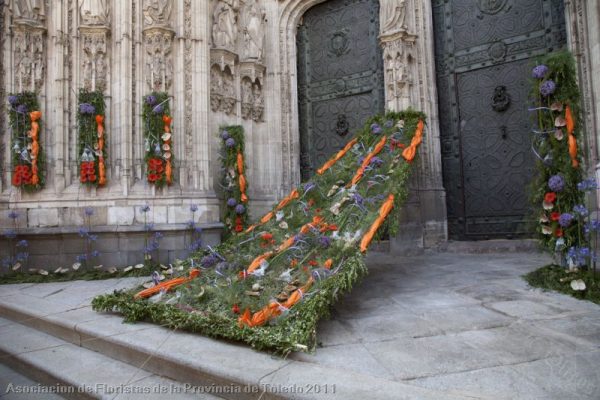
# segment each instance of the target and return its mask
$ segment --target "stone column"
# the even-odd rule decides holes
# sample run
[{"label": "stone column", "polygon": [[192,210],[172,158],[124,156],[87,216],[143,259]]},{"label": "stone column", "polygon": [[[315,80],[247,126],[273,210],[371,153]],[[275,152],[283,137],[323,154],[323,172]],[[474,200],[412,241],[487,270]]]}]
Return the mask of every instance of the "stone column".
[{"label": "stone column", "polygon": [[431,247],[447,239],[445,192],[442,180],[441,157],[435,77],[433,53],[432,12],[430,3],[412,0],[381,0],[380,5],[380,41],[383,49],[386,105],[389,110],[401,110],[411,107],[426,113],[428,118],[425,137],[419,153],[419,168],[411,183],[411,195],[404,209],[403,226],[398,237],[391,239],[391,252],[398,252],[419,247]]}]

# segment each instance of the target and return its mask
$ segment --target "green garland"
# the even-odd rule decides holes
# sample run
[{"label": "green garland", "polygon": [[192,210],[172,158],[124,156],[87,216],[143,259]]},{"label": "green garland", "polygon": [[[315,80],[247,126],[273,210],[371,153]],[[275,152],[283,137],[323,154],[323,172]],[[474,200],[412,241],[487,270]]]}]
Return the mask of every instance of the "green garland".
[{"label": "green garland", "polygon": [[[419,120],[426,119],[422,113],[407,111],[372,118],[356,136],[357,142],[326,171],[300,186],[281,202],[258,224],[224,242],[216,248],[210,248],[186,261],[184,265],[191,269],[201,267],[200,275],[171,292],[155,295],[153,301],[135,300],[133,296],[140,288],[96,297],[91,304],[96,311],[121,312],[128,322],[146,320],[211,336],[243,341],[258,349],[267,349],[284,354],[294,351],[310,351],[316,347],[316,323],[328,314],[337,297],[351,288],[367,272],[361,248],[375,222],[381,220],[382,211],[393,195],[395,213],[406,199],[408,179],[412,164],[402,157],[403,150],[413,142]],[[269,315],[264,324],[254,321],[262,311],[274,307],[279,311]],[[361,165],[366,166],[363,176],[354,187],[350,183]],[[398,219],[394,213],[388,216],[389,227],[395,232]],[[251,327],[247,326],[249,313],[253,313]],[[287,307],[282,306],[292,299],[296,299]],[[376,148],[382,148],[381,152],[374,154]],[[252,271],[250,265],[259,266]]]},{"label": "green garland", "polygon": [[13,186],[22,188],[26,191],[31,192],[39,190],[43,188],[45,183],[45,158],[43,148],[41,144],[41,133],[42,129],[41,120],[36,121],[39,125],[38,138],[38,144],[39,148],[37,156],[37,183],[33,183],[32,146],[33,142],[31,136],[27,134],[31,130],[32,124],[30,113],[34,111],[39,111],[40,107],[36,93],[32,92],[10,93],[8,97],[9,103],[9,124],[11,128],[11,149],[13,173],[12,180]]},{"label": "green garland", "polygon": [[102,91],[95,91],[91,92],[81,88],[78,98],[79,104],[77,117],[79,130],[78,151],[78,156],[80,176],[80,183],[91,186],[103,186],[106,184],[105,171],[105,162],[107,158],[107,145],[105,132],[99,138],[98,126],[98,122],[104,123],[105,109],[104,97]]},{"label": "green garland", "polygon": [[145,160],[147,168],[146,173],[148,182],[158,187],[162,187],[165,185],[171,185],[173,175],[171,166],[174,161],[173,152],[173,138],[171,132],[166,132],[165,126],[170,124],[166,124],[165,119],[171,120],[169,101],[169,95],[165,92],[154,92],[144,97],[143,102],[143,110],[142,115],[144,127],[144,134]]},{"label": "green garland", "polygon": [[[221,152],[222,164],[222,171],[221,186],[223,190],[222,209],[222,220],[227,228],[227,234],[238,233],[243,231],[247,225],[248,217],[248,201],[246,196],[247,184],[243,194],[240,185],[240,175],[243,175],[243,180],[247,182],[245,156],[244,150],[245,146],[244,135],[244,131],[242,126],[227,126],[220,128],[220,137],[222,140]],[[238,166],[238,154],[242,155],[242,173],[240,174]]]},{"label": "green garland", "polygon": [[[582,219],[578,218],[575,207],[584,203],[584,192],[578,188],[583,176],[582,151],[583,136],[580,103],[580,96],[576,81],[575,60],[569,52],[559,52],[544,57],[532,71],[533,80],[531,97],[536,100],[533,109],[535,117],[534,149],[538,158],[537,163],[538,173],[533,183],[532,198],[534,210],[534,219],[537,223],[536,230],[543,246],[557,255],[561,264],[565,262],[568,249],[588,246]],[[575,128],[570,138],[567,125],[567,109],[570,109]],[[575,149],[578,154],[570,154]]]}]

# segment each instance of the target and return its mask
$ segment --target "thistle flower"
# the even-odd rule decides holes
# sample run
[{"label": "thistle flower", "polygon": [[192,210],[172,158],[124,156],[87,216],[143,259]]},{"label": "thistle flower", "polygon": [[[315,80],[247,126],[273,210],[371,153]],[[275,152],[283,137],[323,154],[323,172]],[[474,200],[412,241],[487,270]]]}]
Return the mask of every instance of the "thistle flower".
[{"label": "thistle flower", "polygon": [[228,131],[227,130],[223,130],[220,135],[222,140],[226,140],[230,138],[231,137]]},{"label": "thistle flower", "polygon": [[227,205],[230,207],[235,207],[237,204],[237,202],[235,198],[229,198],[227,201]]},{"label": "thistle flower", "polygon": [[574,206],[573,211],[577,214],[583,217],[587,216],[589,213],[588,209],[582,204]]},{"label": "thistle flower", "polygon": [[10,105],[15,106],[18,102],[18,97],[14,95],[10,95],[12,96],[8,96],[8,101]]},{"label": "thistle flower", "polygon": [[159,114],[163,113],[164,109],[162,105],[160,104],[156,106],[152,110],[154,114]]},{"label": "thistle flower", "polygon": [[563,213],[559,218],[559,225],[564,228],[568,227],[571,223],[573,219],[573,215],[569,213]]},{"label": "thistle flower", "polygon": [[239,204],[235,207],[235,210],[236,214],[241,215],[242,213],[243,215],[246,210],[244,206],[245,205]]},{"label": "thistle flower", "polygon": [[549,71],[549,68],[545,65],[542,64],[537,66],[533,68],[532,73],[532,77],[536,79],[541,79],[545,78],[545,77]]},{"label": "thistle flower", "polygon": [[559,174],[550,177],[548,181],[548,185],[550,189],[554,192],[561,192],[564,188],[565,182],[563,177]]},{"label": "thistle flower", "polygon": [[226,147],[230,148],[234,147],[236,143],[234,139],[232,138],[227,138],[225,142]]},{"label": "thistle flower", "polygon": [[156,98],[154,95],[150,95],[146,97],[146,103],[151,106],[155,104],[156,104],[157,99]]},{"label": "thistle flower", "polygon": [[551,95],[555,92],[556,88],[556,86],[555,82],[551,80],[548,80],[543,82],[540,86],[540,93],[545,97],[547,97]]},{"label": "thistle flower", "polygon": [[371,132],[376,135],[378,135],[382,133],[382,129],[379,124],[375,123],[371,125]]}]

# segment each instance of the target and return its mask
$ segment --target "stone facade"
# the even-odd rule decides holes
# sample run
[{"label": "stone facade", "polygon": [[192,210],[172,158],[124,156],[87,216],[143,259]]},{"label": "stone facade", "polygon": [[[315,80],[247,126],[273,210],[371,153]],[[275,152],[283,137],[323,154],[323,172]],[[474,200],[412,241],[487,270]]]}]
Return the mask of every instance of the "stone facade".
[{"label": "stone facade", "polygon": [[[81,225],[83,206],[96,208],[96,225],[119,232],[134,229],[140,222],[135,210],[147,203],[156,211],[153,222],[178,225],[189,220],[189,204],[198,204],[201,223],[214,225],[218,220],[219,125],[240,123],[246,131],[249,190],[253,216],[259,216],[300,180],[295,27],[307,9],[326,0],[131,0],[8,0],[0,1],[2,62],[0,68],[0,95],[23,90],[37,90],[43,114],[42,142],[47,154],[47,185],[42,191],[30,195],[11,186],[9,135],[0,136],[0,227],[9,226],[5,209],[20,209],[25,218],[28,235],[43,234]],[[441,167],[431,3],[425,0],[380,0],[380,43],[383,49],[386,107],[395,111],[409,106],[424,111],[430,118],[405,218],[406,234],[390,241],[392,251],[433,246],[447,239],[445,195]],[[107,186],[92,190],[79,185],[77,165],[77,91],[81,88],[104,91],[107,106],[106,129],[108,137]],[[154,90],[167,91],[172,97],[175,184],[159,191],[145,181],[141,113],[143,96]],[[569,44],[579,58],[588,132],[596,132],[600,124],[600,60],[599,6],[595,2],[567,1]],[[591,135],[589,158],[600,170],[598,138]],[[3,131],[8,131],[5,108],[0,118]]]}]

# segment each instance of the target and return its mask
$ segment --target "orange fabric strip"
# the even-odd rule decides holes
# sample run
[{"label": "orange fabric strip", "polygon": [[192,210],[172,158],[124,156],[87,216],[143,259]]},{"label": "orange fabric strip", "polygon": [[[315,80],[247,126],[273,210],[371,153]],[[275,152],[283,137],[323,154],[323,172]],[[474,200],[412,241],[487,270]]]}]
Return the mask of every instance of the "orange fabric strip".
[{"label": "orange fabric strip", "polygon": [[378,217],[373,223],[369,229],[365,234],[362,239],[360,245],[360,251],[364,253],[368,248],[371,242],[379,227],[382,225],[386,218],[392,210],[394,205],[394,195],[390,194],[387,199],[380,208]]},{"label": "orange fabric strip", "polygon": [[346,154],[357,142],[357,138],[354,138],[341,150],[333,157],[325,163],[322,167],[317,170],[317,174],[321,175],[330,168]]},{"label": "orange fabric strip", "polygon": [[166,290],[167,291],[175,287],[188,282],[200,275],[200,270],[196,269],[191,269],[190,273],[188,278],[182,277],[169,280],[159,284],[151,288],[143,290],[134,295],[134,299],[146,298],[158,293],[162,290]]},{"label": "orange fabric strip", "polygon": [[403,150],[402,155],[407,162],[411,162],[415,159],[417,149],[422,142],[422,137],[424,126],[423,120],[419,120],[415,133],[411,141],[411,143],[407,148]]},{"label": "orange fabric strip", "polygon": [[371,153],[367,155],[348,186],[356,185],[362,178],[365,170],[370,163],[373,157],[374,157],[381,152],[385,145],[387,140],[385,135],[377,144]]}]

